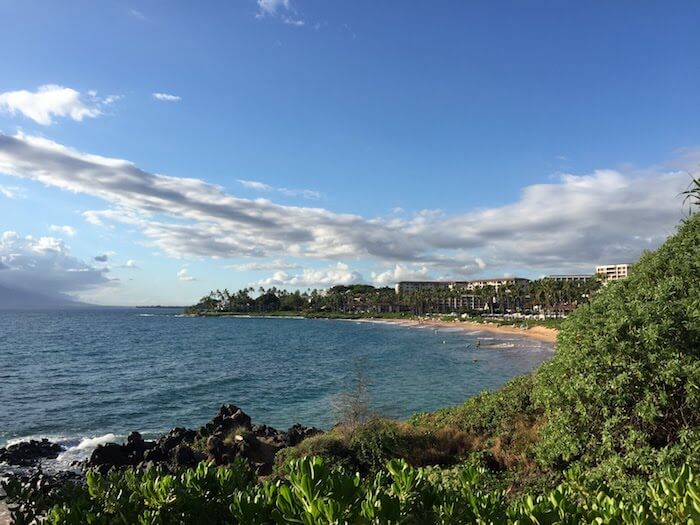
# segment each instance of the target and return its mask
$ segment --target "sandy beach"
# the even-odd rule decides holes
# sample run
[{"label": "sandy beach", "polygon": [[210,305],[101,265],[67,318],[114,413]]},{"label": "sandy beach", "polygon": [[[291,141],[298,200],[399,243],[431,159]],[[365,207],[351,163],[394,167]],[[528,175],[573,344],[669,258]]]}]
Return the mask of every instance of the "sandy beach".
[{"label": "sandy beach", "polygon": [[535,326],[528,328],[519,328],[515,326],[504,326],[488,323],[478,323],[466,321],[457,321],[453,322],[432,320],[402,319],[384,319],[377,322],[383,322],[414,326],[431,326],[441,328],[458,328],[470,331],[483,331],[498,334],[505,334],[522,336],[531,338],[540,341],[555,344],[558,332],[556,329],[539,326]]}]

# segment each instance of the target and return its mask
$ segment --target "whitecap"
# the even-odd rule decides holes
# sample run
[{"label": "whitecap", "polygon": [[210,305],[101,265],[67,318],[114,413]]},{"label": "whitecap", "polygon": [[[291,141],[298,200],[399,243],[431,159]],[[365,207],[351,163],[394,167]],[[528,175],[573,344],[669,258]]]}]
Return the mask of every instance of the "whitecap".
[{"label": "whitecap", "polygon": [[109,433],[104,435],[91,438],[83,438],[80,442],[75,448],[79,450],[86,450],[93,449],[100,445],[110,442],[114,442],[117,440],[117,436],[113,433]]}]

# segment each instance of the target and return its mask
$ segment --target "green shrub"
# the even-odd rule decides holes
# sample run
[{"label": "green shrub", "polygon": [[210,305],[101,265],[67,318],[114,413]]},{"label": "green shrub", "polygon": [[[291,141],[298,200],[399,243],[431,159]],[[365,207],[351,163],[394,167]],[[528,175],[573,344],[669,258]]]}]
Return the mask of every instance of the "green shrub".
[{"label": "green shrub", "polygon": [[285,475],[284,466],[291,459],[299,459],[309,455],[321,457],[329,464],[365,474],[372,473],[382,469],[388,460],[395,458],[403,459],[413,466],[450,465],[460,462],[474,449],[474,441],[471,435],[451,428],[432,430],[424,429],[396,421],[383,419],[375,419],[351,428],[337,427],[328,433],[306,439],[297,446],[281,450],[276,456],[274,472],[279,475]]},{"label": "green shrub", "polygon": [[618,480],[623,489],[627,479],[639,478],[635,486],[640,489],[644,480],[664,466],[687,461],[694,465],[700,464],[700,245],[700,215],[696,214],[681,225],[678,232],[656,251],[643,255],[626,280],[610,283],[594,297],[590,304],[579,308],[563,324],[555,357],[537,372],[534,396],[537,405],[543,409],[546,419],[537,448],[539,457],[545,464],[561,469],[575,462],[594,472],[602,479]]},{"label": "green shrub", "polygon": [[485,391],[466,400],[463,405],[441,409],[431,414],[421,414],[413,417],[410,422],[419,427],[435,428],[452,427],[481,436],[494,437],[511,431],[515,422],[524,418],[533,422],[543,413],[532,405],[531,392],[533,385],[533,375],[526,375],[512,380],[496,391],[491,392]]},{"label": "green shrub", "polygon": [[286,475],[285,468],[289,461],[302,458],[308,456],[315,456],[323,458],[327,464],[336,467],[340,467],[350,471],[354,471],[358,469],[357,459],[355,455],[348,446],[346,438],[337,431],[334,430],[329,432],[311,437],[304,440],[296,446],[283,449],[277,453],[273,470],[277,475]]},{"label": "green shrub", "polygon": [[[616,497],[603,487],[594,485],[578,472],[569,472],[564,483],[542,495],[528,495],[510,502],[503,490],[489,488],[484,479],[485,471],[473,465],[449,469],[414,468],[402,460],[392,460],[376,475],[366,478],[329,466],[320,457],[291,460],[286,467],[287,478],[276,482],[266,481],[253,484],[251,473],[243,463],[217,468],[204,463],[171,476],[155,470],[114,472],[106,476],[90,472],[85,487],[77,486],[69,498],[57,502],[46,514],[45,522],[51,525],[80,524],[244,524],[248,525],[293,523],[319,525],[347,523],[362,524],[457,524],[490,523],[496,524],[593,523],[648,524],[659,523],[697,523],[700,518],[700,481],[689,466],[668,470],[651,480],[640,495]],[[14,512],[16,523],[26,523],[38,517],[26,511],[30,504]],[[10,498],[18,496],[13,487],[7,487]]]}]

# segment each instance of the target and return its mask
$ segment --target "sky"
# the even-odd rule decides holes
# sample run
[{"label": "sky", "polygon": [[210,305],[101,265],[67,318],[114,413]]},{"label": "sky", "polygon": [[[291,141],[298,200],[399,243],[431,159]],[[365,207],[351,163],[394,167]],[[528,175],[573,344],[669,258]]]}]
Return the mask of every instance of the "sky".
[{"label": "sky", "polygon": [[596,264],[630,262],[668,237],[686,212],[679,196],[700,164],[700,6],[697,2],[405,1],[238,0],[221,2],[0,0],[0,252],[0,285],[109,305],[191,304],[214,288],[271,287],[303,290],[357,282],[391,286],[400,279],[464,279],[509,275],[533,278],[552,273],[593,273]]}]

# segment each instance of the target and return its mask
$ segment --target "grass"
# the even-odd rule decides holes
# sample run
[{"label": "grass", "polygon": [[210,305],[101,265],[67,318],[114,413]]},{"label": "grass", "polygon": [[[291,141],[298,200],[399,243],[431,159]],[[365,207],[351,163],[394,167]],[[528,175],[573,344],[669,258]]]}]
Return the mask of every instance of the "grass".
[{"label": "grass", "polygon": [[430,429],[388,419],[374,419],[353,428],[338,426],[324,434],[308,438],[295,447],[284,449],[278,453],[275,459],[275,471],[279,474],[284,474],[284,466],[291,459],[297,459],[307,456],[321,456],[330,464],[366,474],[382,469],[389,460],[395,458],[403,459],[413,466],[453,465],[461,462],[480,445],[478,439],[470,433],[454,428]]}]

